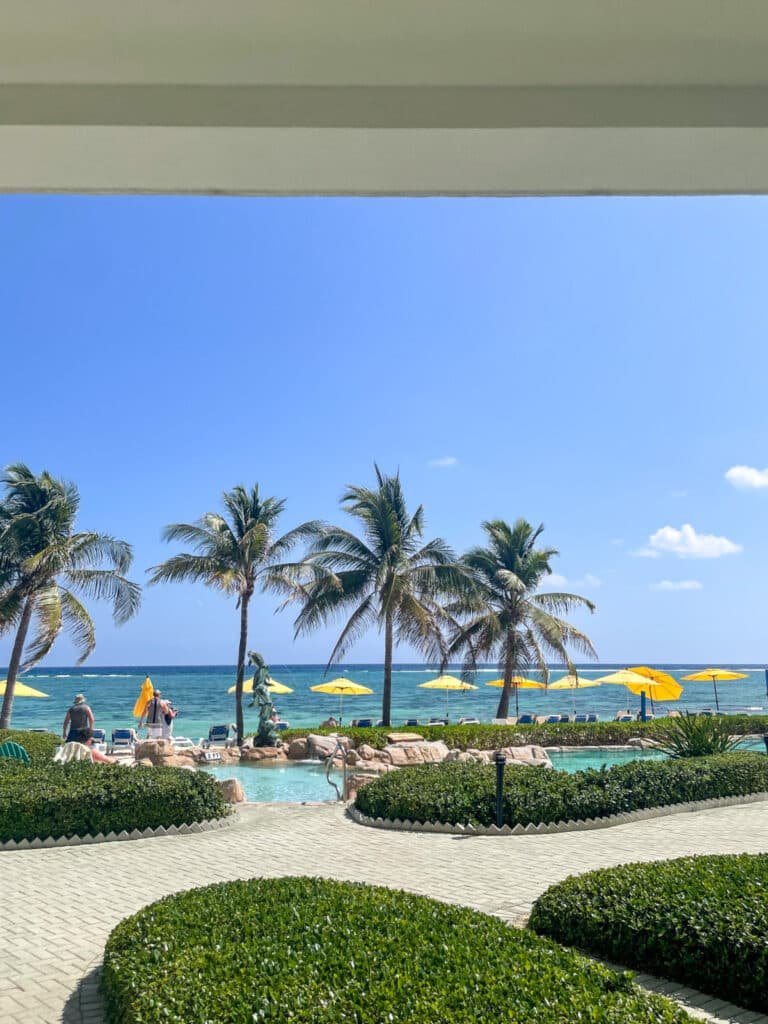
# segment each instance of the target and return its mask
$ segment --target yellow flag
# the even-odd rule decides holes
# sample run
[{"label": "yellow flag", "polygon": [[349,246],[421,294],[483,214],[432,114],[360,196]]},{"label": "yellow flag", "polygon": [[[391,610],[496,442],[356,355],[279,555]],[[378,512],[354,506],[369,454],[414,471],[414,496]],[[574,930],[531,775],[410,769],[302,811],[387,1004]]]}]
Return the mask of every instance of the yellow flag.
[{"label": "yellow flag", "polygon": [[143,715],[147,704],[153,695],[154,690],[153,683],[148,675],[142,685],[140,692],[133,709],[133,716],[139,718]]}]

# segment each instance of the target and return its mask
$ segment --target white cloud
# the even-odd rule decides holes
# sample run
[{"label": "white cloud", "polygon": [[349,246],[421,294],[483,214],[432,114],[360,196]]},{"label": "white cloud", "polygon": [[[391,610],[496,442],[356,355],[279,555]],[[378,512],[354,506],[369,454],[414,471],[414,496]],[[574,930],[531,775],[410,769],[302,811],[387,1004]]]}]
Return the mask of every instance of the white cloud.
[{"label": "white cloud", "polygon": [[737,465],[730,468],[725,474],[725,479],[735,487],[741,489],[763,489],[768,488],[768,468],[762,470],[744,465]]},{"label": "white cloud", "polygon": [[575,591],[582,587],[595,588],[599,587],[602,583],[601,579],[594,575],[590,574],[585,574],[581,579],[569,580],[566,576],[556,573],[552,573],[542,581],[542,586],[548,589],[559,588],[570,586]]},{"label": "white cloud", "polygon": [[435,468],[449,468],[458,464],[458,458],[454,456],[444,456],[429,460],[428,465]]},{"label": "white cloud", "polygon": [[646,547],[634,552],[635,556],[656,558],[663,554],[674,554],[681,558],[717,558],[742,551],[742,546],[725,537],[712,534],[698,533],[691,524],[684,524],[680,529],[670,526],[664,526],[651,535]]},{"label": "white cloud", "polygon": [[562,587],[567,585],[568,581],[565,576],[557,573],[552,573],[544,578],[543,585],[550,587]]},{"label": "white cloud", "polygon": [[697,580],[683,580],[673,581],[665,579],[651,585],[651,589],[658,591],[697,591],[703,589],[703,584]]}]

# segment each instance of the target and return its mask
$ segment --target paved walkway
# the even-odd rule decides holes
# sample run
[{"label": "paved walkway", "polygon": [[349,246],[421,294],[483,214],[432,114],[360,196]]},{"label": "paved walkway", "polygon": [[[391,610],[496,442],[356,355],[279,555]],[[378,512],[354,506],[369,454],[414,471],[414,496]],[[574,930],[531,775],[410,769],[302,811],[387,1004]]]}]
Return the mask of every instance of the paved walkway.
[{"label": "paved walkway", "polygon": [[[352,824],[338,807],[327,805],[267,805],[245,808],[232,828],[198,835],[48,850],[0,853],[0,1021],[16,1024],[102,1024],[103,1014],[98,989],[98,969],[107,935],[121,919],[164,894],[213,882],[262,875],[310,874],[388,885],[471,906],[518,924],[529,912],[533,901],[548,886],[572,873],[634,860],[653,860],[692,854],[768,851],[768,803],[670,816],[597,831],[533,837],[472,838],[379,831]],[[737,1020],[741,1024],[768,1024],[768,1019],[699,997],[698,1002],[711,1012],[710,1020]],[[686,995],[681,986],[666,985],[663,990]]]}]

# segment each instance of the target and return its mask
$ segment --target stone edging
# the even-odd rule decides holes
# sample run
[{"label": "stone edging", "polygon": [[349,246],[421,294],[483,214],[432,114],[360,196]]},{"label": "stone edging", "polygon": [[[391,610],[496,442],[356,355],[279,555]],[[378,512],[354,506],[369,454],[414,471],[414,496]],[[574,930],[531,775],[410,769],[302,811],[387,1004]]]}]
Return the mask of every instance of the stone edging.
[{"label": "stone edging", "polygon": [[719,798],[664,806],[576,821],[508,826],[480,826],[431,822],[425,823],[368,817],[353,806],[347,807],[347,814],[356,823],[369,827],[398,831],[461,835],[494,836],[517,836],[540,835],[600,829],[670,815],[707,809],[768,801],[768,792],[731,797]]},{"label": "stone edging", "polygon": [[135,829],[130,832],[124,830],[119,833],[111,832],[106,835],[99,833],[95,836],[89,835],[41,839],[39,836],[31,840],[25,838],[20,841],[11,840],[0,843],[0,851],[11,851],[48,849],[158,837],[195,834],[221,829],[231,824],[235,816],[228,817],[189,824],[162,826],[141,830]]}]

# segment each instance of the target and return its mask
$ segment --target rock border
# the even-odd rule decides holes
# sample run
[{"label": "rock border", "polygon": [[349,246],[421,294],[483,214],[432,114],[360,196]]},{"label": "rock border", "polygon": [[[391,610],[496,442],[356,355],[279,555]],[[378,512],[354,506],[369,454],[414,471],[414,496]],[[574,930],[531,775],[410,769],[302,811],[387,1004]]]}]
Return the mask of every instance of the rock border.
[{"label": "rock border", "polygon": [[522,836],[556,834],[568,832],[596,830],[639,821],[714,808],[749,804],[768,801],[768,792],[730,797],[716,798],[626,812],[598,818],[575,821],[508,826],[482,826],[429,822],[423,823],[397,819],[372,818],[365,815],[352,805],[347,808],[347,815],[358,824],[369,827],[388,830],[471,836]]},{"label": "rock border", "polygon": [[107,834],[99,833],[95,836],[89,834],[84,836],[63,836],[55,839],[50,836],[44,839],[36,837],[31,840],[25,838],[19,841],[11,840],[0,842],[0,852],[11,851],[48,849],[68,847],[169,836],[196,834],[225,828],[233,822],[235,814],[224,818],[208,820],[189,824],[162,826],[142,830],[134,829],[129,832],[125,830],[118,833],[112,832]]}]

